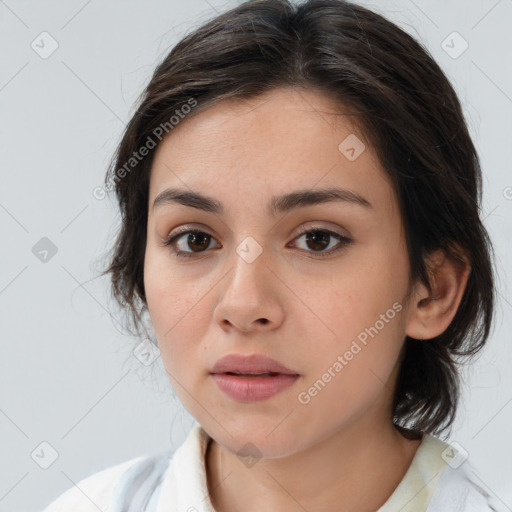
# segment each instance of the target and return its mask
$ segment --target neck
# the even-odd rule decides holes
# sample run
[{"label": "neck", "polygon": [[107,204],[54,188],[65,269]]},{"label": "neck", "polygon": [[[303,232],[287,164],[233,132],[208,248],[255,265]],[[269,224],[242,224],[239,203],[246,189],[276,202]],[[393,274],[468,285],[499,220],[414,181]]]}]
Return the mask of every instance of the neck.
[{"label": "neck", "polygon": [[307,510],[343,510],[347,512],[374,512],[386,502],[405,475],[422,439],[410,440],[403,436],[390,421],[377,429],[375,421],[368,421],[337,432],[309,448],[282,458],[258,460],[254,465],[247,465],[236,455],[225,449],[212,439],[209,445],[205,461],[211,500],[216,512],[234,512],[240,510],[247,512],[266,510],[296,512]]}]

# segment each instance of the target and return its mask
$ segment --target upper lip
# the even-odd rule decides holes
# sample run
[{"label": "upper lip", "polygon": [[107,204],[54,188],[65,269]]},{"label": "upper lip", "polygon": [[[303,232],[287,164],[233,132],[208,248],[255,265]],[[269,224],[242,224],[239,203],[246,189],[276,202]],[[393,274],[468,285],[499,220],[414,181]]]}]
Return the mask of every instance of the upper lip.
[{"label": "upper lip", "polygon": [[297,373],[281,364],[277,361],[262,355],[256,354],[248,355],[234,354],[230,354],[223,357],[216,362],[211,371],[211,373],[224,373],[228,372],[241,373],[247,373],[268,372],[284,374],[298,375]]}]

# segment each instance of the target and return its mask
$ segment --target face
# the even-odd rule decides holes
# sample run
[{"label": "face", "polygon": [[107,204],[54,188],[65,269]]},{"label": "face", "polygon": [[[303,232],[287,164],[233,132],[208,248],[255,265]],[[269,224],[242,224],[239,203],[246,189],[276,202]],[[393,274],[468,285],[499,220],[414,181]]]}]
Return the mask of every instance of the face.
[{"label": "face", "polygon": [[[245,102],[227,100],[183,121],[158,145],[151,173],[144,278],[148,308],[163,360],[173,387],[187,409],[218,443],[235,454],[250,441],[263,457],[278,458],[312,446],[343,430],[391,424],[391,392],[405,335],[409,270],[405,241],[397,201],[387,177],[370,145],[362,146],[363,137],[345,116],[334,116],[336,104],[317,91],[282,88]],[[274,395],[250,401],[239,400],[224,392],[211,372],[217,360],[229,354],[259,354],[274,359],[298,375]],[[220,206],[217,211],[198,200],[160,199],[155,207],[155,199],[170,188],[206,196]],[[351,192],[319,202],[305,193],[300,201],[274,201],[299,191],[308,193],[335,188]],[[244,390],[244,377],[233,377]]]}]

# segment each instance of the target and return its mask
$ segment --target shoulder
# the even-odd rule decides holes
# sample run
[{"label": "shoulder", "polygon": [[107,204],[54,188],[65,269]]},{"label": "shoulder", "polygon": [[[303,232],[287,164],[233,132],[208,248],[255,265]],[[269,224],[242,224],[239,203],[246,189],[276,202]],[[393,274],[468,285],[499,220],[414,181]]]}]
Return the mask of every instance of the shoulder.
[{"label": "shoulder", "polygon": [[144,462],[151,458],[151,456],[139,456],[106,468],[90,475],[68,489],[43,509],[43,512],[98,512],[98,510],[106,511],[111,505],[116,487],[130,469],[137,468]]},{"label": "shoulder", "polygon": [[440,512],[446,509],[463,512],[498,512],[503,510],[499,501],[485,490],[481,484],[474,467],[468,460],[463,465],[456,467],[447,466],[442,473],[439,479],[428,508],[428,512]]},{"label": "shoulder", "polygon": [[448,510],[455,512],[499,512],[503,510],[498,500],[484,489],[473,464],[468,458],[467,452],[457,443],[450,444],[428,435],[431,447],[436,448],[431,451],[437,453],[444,459],[445,465],[440,474],[426,512],[441,512]]},{"label": "shoulder", "polygon": [[466,451],[462,446],[455,442],[450,444],[430,434],[424,434],[422,440],[404,477],[386,503],[377,512],[395,512],[399,509],[403,512],[503,512],[496,500],[483,489],[477,474],[474,469]]},{"label": "shoulder", "polygon": [[171,449],[130,459],[122,463],[106,468],[83,479],[60,495],[41,512],[100,512],[155,511],[157,506],[165,506],[168,510],[179,501],[180,507],[186,510],[189,505],[182,507],[190,501],[208,494],[204,467],[201,463],[204,457],[204,451],[209,438],[199,425],[190,431],[184,443],[175,450]]}]

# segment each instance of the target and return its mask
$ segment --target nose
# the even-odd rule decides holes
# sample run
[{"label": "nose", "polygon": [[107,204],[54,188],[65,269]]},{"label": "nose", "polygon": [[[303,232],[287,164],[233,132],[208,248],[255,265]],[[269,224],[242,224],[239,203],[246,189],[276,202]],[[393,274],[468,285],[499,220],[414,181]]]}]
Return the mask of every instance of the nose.
[{"label": "nose", "polygon": [[278,278],[276,272],[271,266],[265,250],[254,259],[247,258],[243,251],[239,253],[235,251],[232,258],[233,264],[225,277],[219,284],[219,298],[214,311],[214,319],[224,331],[235,330],[245,333],[256,331],[267,331],[275,329],[284,321],[284,286]]}]

